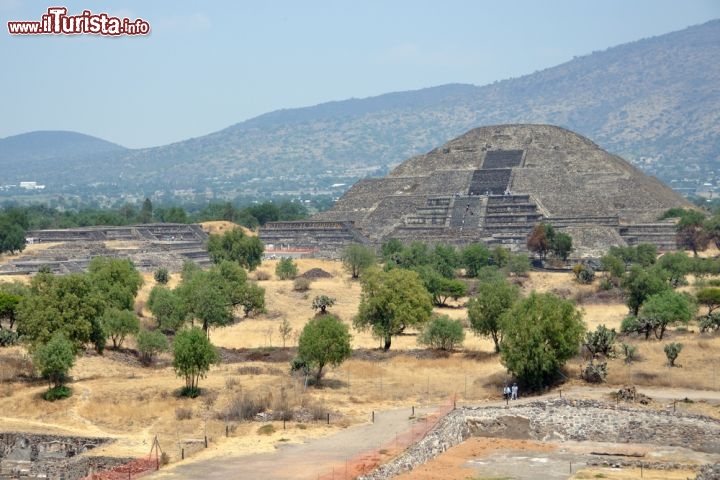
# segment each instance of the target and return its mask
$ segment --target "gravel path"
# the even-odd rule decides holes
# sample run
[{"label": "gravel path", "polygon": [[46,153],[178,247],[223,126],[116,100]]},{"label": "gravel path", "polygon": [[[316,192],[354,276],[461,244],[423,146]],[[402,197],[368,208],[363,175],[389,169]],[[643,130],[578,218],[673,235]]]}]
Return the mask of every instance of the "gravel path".
[{"label": "gravel path", "polygon": [[331,478],[333,470],[337,473],[336,479],[342,478],[346,462],[361,454],[377,450],[394,441],[397,435],[412,430],[422,416],[433,412],[436,408],[415,408],[415,418],[411,419],[411,410],[403,409],[380,412],[375,414],[375,422],[351,427],[327,437],[312,439],[302,444],[284,444],[279,446],[275,452],[249,455],[230,455],[214,459],[194,462],[190,459],[142,478],[155,479],[177,479],[196,478],[226,480],[230,478],[262,478],[268,480],[304,480],[316,479],[327,475]]}]

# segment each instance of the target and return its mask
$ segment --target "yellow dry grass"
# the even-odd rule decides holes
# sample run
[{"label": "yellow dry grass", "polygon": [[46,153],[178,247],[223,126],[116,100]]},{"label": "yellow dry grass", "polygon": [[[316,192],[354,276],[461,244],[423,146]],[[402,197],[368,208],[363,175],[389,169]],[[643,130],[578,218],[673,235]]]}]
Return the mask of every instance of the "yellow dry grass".
[{"label": "yellow dry grass", "polygon": [[[178,459],[181,447],[192,453],[189,441],[210,437],[212,448],[197,454],[202,457],[231,449],[250,453],[271,450],[281,437],[291,442],[330,432],[339,427],[368,420],[369,412],[398,406],[439,404],[453,399],[459,403],[496,399],[507,376],[490,340],[467,333],[464,349],[446,356],[429,355],[417,343],[416,331],[394,338],[390,353],[377,352],[380,342],[367,332],[352,331],[353,349],[375,349],[368,355],[354,358],[335,368],[327,367],[324,389],[304,388],[303,379],[291,377],[287,363],[253,362],[261,373],[249,374],[240,370],[242,363],[226,363],[212,369],[200,383],[204,394],[198,399],[179,398],[177,392],[184,382],[172,371],[169,354],[161,357],[159,367],[143,368],[112,353],[100,356],[89,353],[79,358],[72,371],[74,396],[52,404],[39,398],[46,386],[37,382],[5,381],[0,392],[0,416],[7,428],[117,437],[117,442],[93,451],[96,455],[146,455],[156,434],[173,461]],[[359,305],[360,285],[345,274],[339,262],[310,259],[298,259],[299,273],[318,267],[331,274],[334,278],[313,280],[309,292],[294,292],[292,280],[280,281],[274,275],[276,261],[264,261],[260,268],[270,279],[258,283],[265,289],[267,313],[240,320],[232,326],[210,331],[212,343],[223,348],[277,349],[283,346],[278,326],[284,317],[294,329],[285,346],[296,347],[299,332],[314,313],[310,305],[315,295],[326,294],[338,300],[330,310],[350,325]],[[677,361],[683,367],[667,368],[661,342],[633,337],[625,340],[638,346],[640,359],[628,366],[619,358],[609,360],[609,385],[631,384],[706,389],[717,389],[715,371],[720,359],[720,337],[672,330],[668,339],[686,344]],[[289,421],[286,430],[277,422],[275,435],[257,435],[257,424],[226,422],[222,415],[230,403],[244,395],[265,398],[275,405],[284,395],[290,405],[321,406],[343,419],[328,427],[321,422],[302,426]],[[523,291],[577,292],[579,288],[569,273],[554,274],[533,272],[524,282]],[[600,323],[617,330],[628,309],[620,304],[600,305],[582,305],[586,325],[593,330]],[[143,308],[155,280],[147,273],[135,307],[151,323],[150,312]],[[465,298],[456,307],[437,310],[454,318],[466,319]],[[576,378],[582,358],[569,361],[570,384],[584,384]],[[0,349],[0,363],[22,354],[22,348]],[[178,420],[179,410],[190,410],[190,419]],[[173,273],[169,287],[177,285],[180,275]],[[226,439],[225,426],[232,427]]]},{"label": "yellow dry grass", "polygon": [[685,469],[671,470],[662,470],[645,468],[633,467],[614,468],[608,467],[593,467],[580,470],[570,477],[570,480],[607,479],[610,480],[633,480],[641,478],[645,480],[685,480],[689,478],[695,478],[697,471]]},{"label": "yellow dry grass", "polygon": [[232,222],[226,221],[210,221],[199,223],[204,231],[210,234],[221,234],[225,232],[236,228],[240,228],[247,235],[257,235],[257,233],[245,227]]}]

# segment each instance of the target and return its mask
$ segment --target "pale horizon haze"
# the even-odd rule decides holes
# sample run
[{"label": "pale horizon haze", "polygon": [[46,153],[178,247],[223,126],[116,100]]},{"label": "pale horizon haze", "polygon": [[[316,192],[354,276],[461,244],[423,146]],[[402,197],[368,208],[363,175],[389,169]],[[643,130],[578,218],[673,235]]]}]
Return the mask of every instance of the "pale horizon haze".
[{"label": "pale horizon haze", "polygon": [[[720,0],[705,0],[505,1],[291,1],[216,1],[210,2],[117,0],[52,2],[0,0],[0,45],[2,108],[0,138],[38,130],[69,130],[91,135],[132,148],[157,146],[204,135],[271,111],[454,83],[481,85],[522,76],[624,43],[668,33],[720,18]],[[8,21],[39,21],[51,6],[66,6],[70,15],[80,15],[83,10],[150,22],[150,35],[108,37],[97,35],[10,35]]]}]

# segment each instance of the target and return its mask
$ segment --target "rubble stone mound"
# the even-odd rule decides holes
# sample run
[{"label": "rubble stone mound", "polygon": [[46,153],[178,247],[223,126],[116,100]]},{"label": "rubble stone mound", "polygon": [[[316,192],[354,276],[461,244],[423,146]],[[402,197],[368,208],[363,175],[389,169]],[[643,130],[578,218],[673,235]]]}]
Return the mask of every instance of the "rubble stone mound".
[{"label": "rubble stone mound", "polygon": [[673,207],[693,208],[691,204],[655,178],[644,174],[624,160],[603,150],[588,139],[562,128],[549,125],[501,125],[477,128],[423,155],[413,157],[398,166],[385,178],[372,178],[359,181],[328,211],[317,214],[310,221],[269,223],[259,233],[264,243],[287,244],[297,248],[313,248],[322,256],[337,257],[343,246],[353,241],[376,245],[391,238],[460,245],[481,241],[487,244],[500,244],[515,250],[525,250],[526,237],[536,223],[546,222],[573,235],[577,256],[597,256],[610,245],[653,243],[663,250],[675,249],[675,227],[672,221],[662,222],[657,220],[664,211]]},{"label": "rubble stone mound", "polygon": [[308,279],[334,278],[333,275],[320,268],[313,268],[301,274],[300,277]]}]

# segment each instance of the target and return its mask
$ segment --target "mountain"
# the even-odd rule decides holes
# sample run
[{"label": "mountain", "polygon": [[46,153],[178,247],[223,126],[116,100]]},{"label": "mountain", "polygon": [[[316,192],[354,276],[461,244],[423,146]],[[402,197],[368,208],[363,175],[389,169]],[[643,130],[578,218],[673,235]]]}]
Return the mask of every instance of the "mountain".
[{"label": "mountain", "polygon": [[[60,158],[49,159],[42,167],[48,178],[37,179],[49,184],[114,183],[120,190],[168,196],[193,189],[205,197],[268,196],[273,194],[326,193],[338,195],[359,178],[383,175],[407,158],[425,152],[475,127],[498,124],[553,124],[572,130],[677,188],[686,177],[694,183],[717,182],[720,153],[720,39],[720,19],[680,31],[610,48],[528,75],[483,86],[452,84],[415,91],[391,93],[371,98],[331,102],[311,107],[273,111],[205,136],[156,148],[96,154],[91,160],[108,168],[66,169]],[[7,156],[0,153],[0,168]]]},{"label": "mountain", "polygon": [[74,132],[64,131],[36,131],[0,139],[0,168],[3,173],[3,182],[17,183],[23,180],[33,180],[40,179],[47,181],[57,174],[65,177],[88,170],[98,173],[96,168],[106,170],[107,160],[128,152],[126,148],[99,138]]}]

